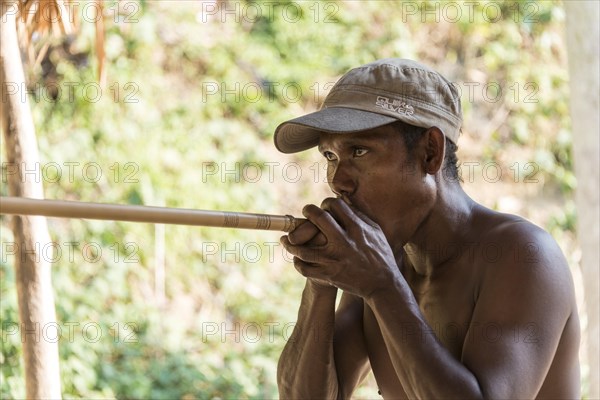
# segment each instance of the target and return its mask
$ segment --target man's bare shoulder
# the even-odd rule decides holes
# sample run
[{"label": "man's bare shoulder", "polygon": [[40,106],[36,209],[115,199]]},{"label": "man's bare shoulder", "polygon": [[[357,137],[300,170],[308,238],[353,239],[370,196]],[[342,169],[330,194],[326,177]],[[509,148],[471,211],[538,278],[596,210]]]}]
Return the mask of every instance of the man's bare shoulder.
[{"label": "man's bare shoulder", "polygon": [[568,300],[570,305],[574,300],[574,291],[572,279],[568,264],[558,244],[548,232],[528,220],[516,215],[502,213],[487,209],[481,209],[476,222],[481,229],[479,233],[481,250],[485,267],[484,280],[487,284],[500,285],[502,281],[507,282],[513,288],[523,287],[532,290],[550,293],[556,298],[563,301]]},{"label": "man's bare shoulder", "polygon": [[[484,209],[479,211],[474,223],[480,230],[479,247],[484,255],[478,259],[481,275],[469,335],[462,350],[462,362],[474,371],[478,371],[479,382],[487,391],[496,393],[498,398],[534,398],[538,393],[540,398],[545,398],[549,393],[561,398],[570,398],[577,393],[578,378],[577,357],[579,338],[577,311],[573,284],[569,268],[561,249],[548,232],[521,217]],[[497,334],[492,339],[484,332],[492,327]],[[518,382],[511,387],[502,382]]]},{"label": "man's bare shoulder", "polygon": [[537,261],[542,261],[543,256],[557,257],[561,260],[554,259],[553,264],[557,262],[567,265],[560,248],[552,236],[545,230],[524,218],[517,215],[498,212],[480,206],[473,219],[472,225],[479,243],[486,245],[491,249],[498,247],[511,251],[522,250],[525,254],[511,254],[507,252],[500,252],[497,258],[503,258],[509,255],[517,256],[513,261],[524,261],[530,263]]},{"label": "man's bare shoulder", "polygon": [[477,227],[487,228],[487,234],[492,235],[516,233],[532,235],[541,233],[548,234],[544,230],[530,221],[518,215],[500,212],[488,208],[478,204],[474,212],[473,225]]}]

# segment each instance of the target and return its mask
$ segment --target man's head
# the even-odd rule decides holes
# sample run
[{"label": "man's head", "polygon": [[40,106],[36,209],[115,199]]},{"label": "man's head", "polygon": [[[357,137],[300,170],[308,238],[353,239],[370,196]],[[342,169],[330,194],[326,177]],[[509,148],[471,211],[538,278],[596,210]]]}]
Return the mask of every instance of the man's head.
[{"label": "man's head", "polygon": [[332,88],[319,111],[280,124],[275,131],[275,145],[283,153],[293,153],[317,146],[321,133],[332,133],[341,134],[365,131],[399,121],[415,127],[425,128],[438,127],[452,143],[456,144],[462,122],[462,115],[459,95],[455,87],[441,75],[427,67],[414,61],[402,59],[384,59],[349,70]]}]

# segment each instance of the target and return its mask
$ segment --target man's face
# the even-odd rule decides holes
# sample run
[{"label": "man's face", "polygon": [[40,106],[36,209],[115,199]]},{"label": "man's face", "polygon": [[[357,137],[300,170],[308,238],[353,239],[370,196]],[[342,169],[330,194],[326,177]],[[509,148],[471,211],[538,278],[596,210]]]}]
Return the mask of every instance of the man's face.
[{"label": "man's face", "polygon": [[433,178],[424,173],[419,161],[419,142],[413,155],[409,155],[400,132],[392,126],[387,125],[372,130],[349,134],[333,134],[323,133],[320,138],[319,150],[328,161],[328,183],[334,193],[380,225],[389,241],[406,243],[425,217],[435,197]]}]

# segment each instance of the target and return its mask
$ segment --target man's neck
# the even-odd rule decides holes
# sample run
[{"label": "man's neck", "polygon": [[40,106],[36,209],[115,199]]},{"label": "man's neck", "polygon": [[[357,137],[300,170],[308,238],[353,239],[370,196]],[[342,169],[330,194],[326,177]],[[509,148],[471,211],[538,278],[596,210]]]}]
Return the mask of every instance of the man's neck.
[{"label": "man's neck", "polygon": [[458,255],[469,231],[469,225],[476,203],[465,193],[460,185],[458,183],[444,185],[438,194],[435,204],[431,211],[423,221],[412,237],[404,246],[405,255],[412,266],[419,275],[431,276],[444,264]]}]

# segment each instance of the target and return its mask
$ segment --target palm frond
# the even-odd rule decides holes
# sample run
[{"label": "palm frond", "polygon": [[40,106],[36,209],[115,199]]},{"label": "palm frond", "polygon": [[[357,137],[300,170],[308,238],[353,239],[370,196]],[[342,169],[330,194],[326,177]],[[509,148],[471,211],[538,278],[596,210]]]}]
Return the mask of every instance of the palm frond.
[{"label": "palm frond", "polygon": [[[38,65],[44,57],[50,46],[52,39],[60,36],[77,34],[80,24],[79,9],[81,2],[77,0],[18,0],[18,10],[17,27],[19,43],[27,55],[28,62],[34,66]],[[96,32],[96,53],[98,68],[98,79],[102,85],[105,79],[104,20],[102,0],[88,0],[94,3],[94,8],[98,14],[94,17]]]}]

